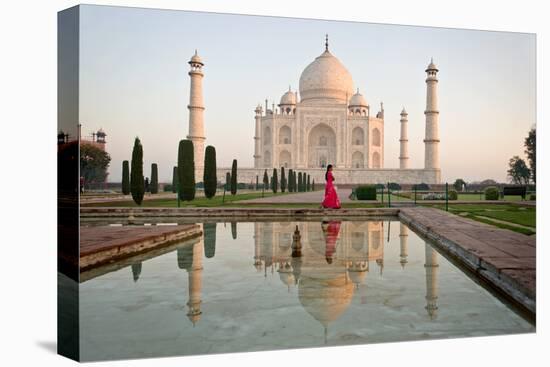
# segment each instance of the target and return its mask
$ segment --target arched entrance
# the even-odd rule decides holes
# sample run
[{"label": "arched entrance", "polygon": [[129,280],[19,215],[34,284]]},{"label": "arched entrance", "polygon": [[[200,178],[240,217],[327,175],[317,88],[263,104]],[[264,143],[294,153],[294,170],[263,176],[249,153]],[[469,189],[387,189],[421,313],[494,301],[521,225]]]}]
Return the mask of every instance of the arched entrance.
[{"label": "arched entrance", "polygon": [[318,124],[309,131],[308,138],[308,167],[315,168],[324,168],[329,164],[335,165],[336,161],[336,135],[333,129],[325,124]]}]

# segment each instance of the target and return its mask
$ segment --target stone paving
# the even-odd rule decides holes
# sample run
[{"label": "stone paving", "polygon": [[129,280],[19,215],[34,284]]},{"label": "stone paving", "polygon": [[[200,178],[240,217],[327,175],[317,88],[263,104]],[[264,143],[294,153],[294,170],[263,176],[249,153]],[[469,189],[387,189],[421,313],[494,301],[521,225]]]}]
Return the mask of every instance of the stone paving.
[{"label": "stone paving", "polygon": [[[320,205],[324,197],[324,190],[315,190],[317,191],[296,193],[277,196],[277,195],[265,198],[259,198],[238,201],[234,203],[253,204],[278,204],[285,203],[283,204],[310,203],[317,203]],[[336,189],[341,203],[355,202],[348,198],[352,190],[349,188],[345,188],[341,189]]]},{"label": "stone paving", "polygon": [[534,314],[536,310],[536,236],[528,236],[464,218],[433,208],[416,207],[400,209],[399,218],[412,228],[433,241],[453,256],[458,258],[468,267],[505,294]]},{"label": "stone paving", "polygon": [[155,248],[176,240],[184,240],[202,234],[200,225],[194,224],[184,224],[175,226],[118,226],[84,227],[80,227],[80,269],[84,269]]}]

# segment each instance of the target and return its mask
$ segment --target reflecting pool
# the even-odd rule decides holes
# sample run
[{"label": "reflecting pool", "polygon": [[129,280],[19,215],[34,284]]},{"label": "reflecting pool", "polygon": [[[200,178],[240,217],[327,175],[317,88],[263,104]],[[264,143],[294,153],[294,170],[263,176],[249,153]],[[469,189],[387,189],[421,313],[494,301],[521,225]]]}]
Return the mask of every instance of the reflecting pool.
[{"label": "reflecting pool", "polygon": [[80,316],[81,356],[83,360],[98,360],[250,351],[479,336],[534,332],[534,326],[451,263],[435,249],[398,221],[334,221],[321,222],[235,222],[202,224],[204,236],[82,274],[80,288]]}]

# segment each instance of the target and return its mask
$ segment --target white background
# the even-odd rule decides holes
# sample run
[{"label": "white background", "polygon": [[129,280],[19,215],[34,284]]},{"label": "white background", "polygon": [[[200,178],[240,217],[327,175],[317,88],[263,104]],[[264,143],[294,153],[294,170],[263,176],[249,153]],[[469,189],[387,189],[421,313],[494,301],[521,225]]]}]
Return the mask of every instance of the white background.
[{"label": "white background", "polygon": [[[1,254],[0,277],[1,287],[0,360],[3,365],[65,366],[75,363],[56,355],[56,144],[56,12],[76,4],[71,1],[13,1],[4,1],[0,7],[0,102],[0,118],[3,136],[0,146],[0,176]],[[548,48],[544,41],[550,39],[548,14],[543,1],[451,1],[333,1],[329,3],[284,0],[270,1],[236,0],[225,2],[212,0],[190,1],[159,1],[97,1],[93,3],[163,8],[357,21],[526,32],[537,33],[537,92],[539,145],[537,262],[538,276],[538,315],[536,335],[527,335],[384,344],[362,346],[177,358],[168,358],[98,363],[94,366],[179,366],[183,364],[197,366],[237,364],[244,366],[321,365],[380,365],[509,366],[541,365],[549,359],[543,348],[548,332],[548,271],[545,262],[548,258],[548,231],[544,226],[543,208],[548,207],[548,174],[543,157],[549,150],[539,142],[549,140],[544,120],[549,101],[544,92],[548,84],[548,74],[544,75],[543,60],[548,60]]]}]

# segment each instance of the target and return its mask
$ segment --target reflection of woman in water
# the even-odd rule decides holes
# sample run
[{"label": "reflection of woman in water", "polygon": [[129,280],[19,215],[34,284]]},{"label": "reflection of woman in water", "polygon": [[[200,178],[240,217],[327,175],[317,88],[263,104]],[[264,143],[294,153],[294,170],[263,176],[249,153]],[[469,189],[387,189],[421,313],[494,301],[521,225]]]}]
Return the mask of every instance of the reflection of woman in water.
[{"label": "reflection of woman in water", "polygon": [[323,220],[321,227],[322,226],[323,233],[325,238],[326,245],[325,254],[327,263],[331,264],[333,255],[336,249],[336,243],[338,239],[339,231],[341,223],[340,221],[332,221],[328,222]]},{"label": "reflection of woman in water", "polygon": [[339,209],[341,207],[339,199],[333,184],[334,178],[333,173],[332,175],[333,166],[329,163],[325,176],[326,182],[325,191],[325,195],[324,199],[322,203],[322,207],[325,208]]}]

